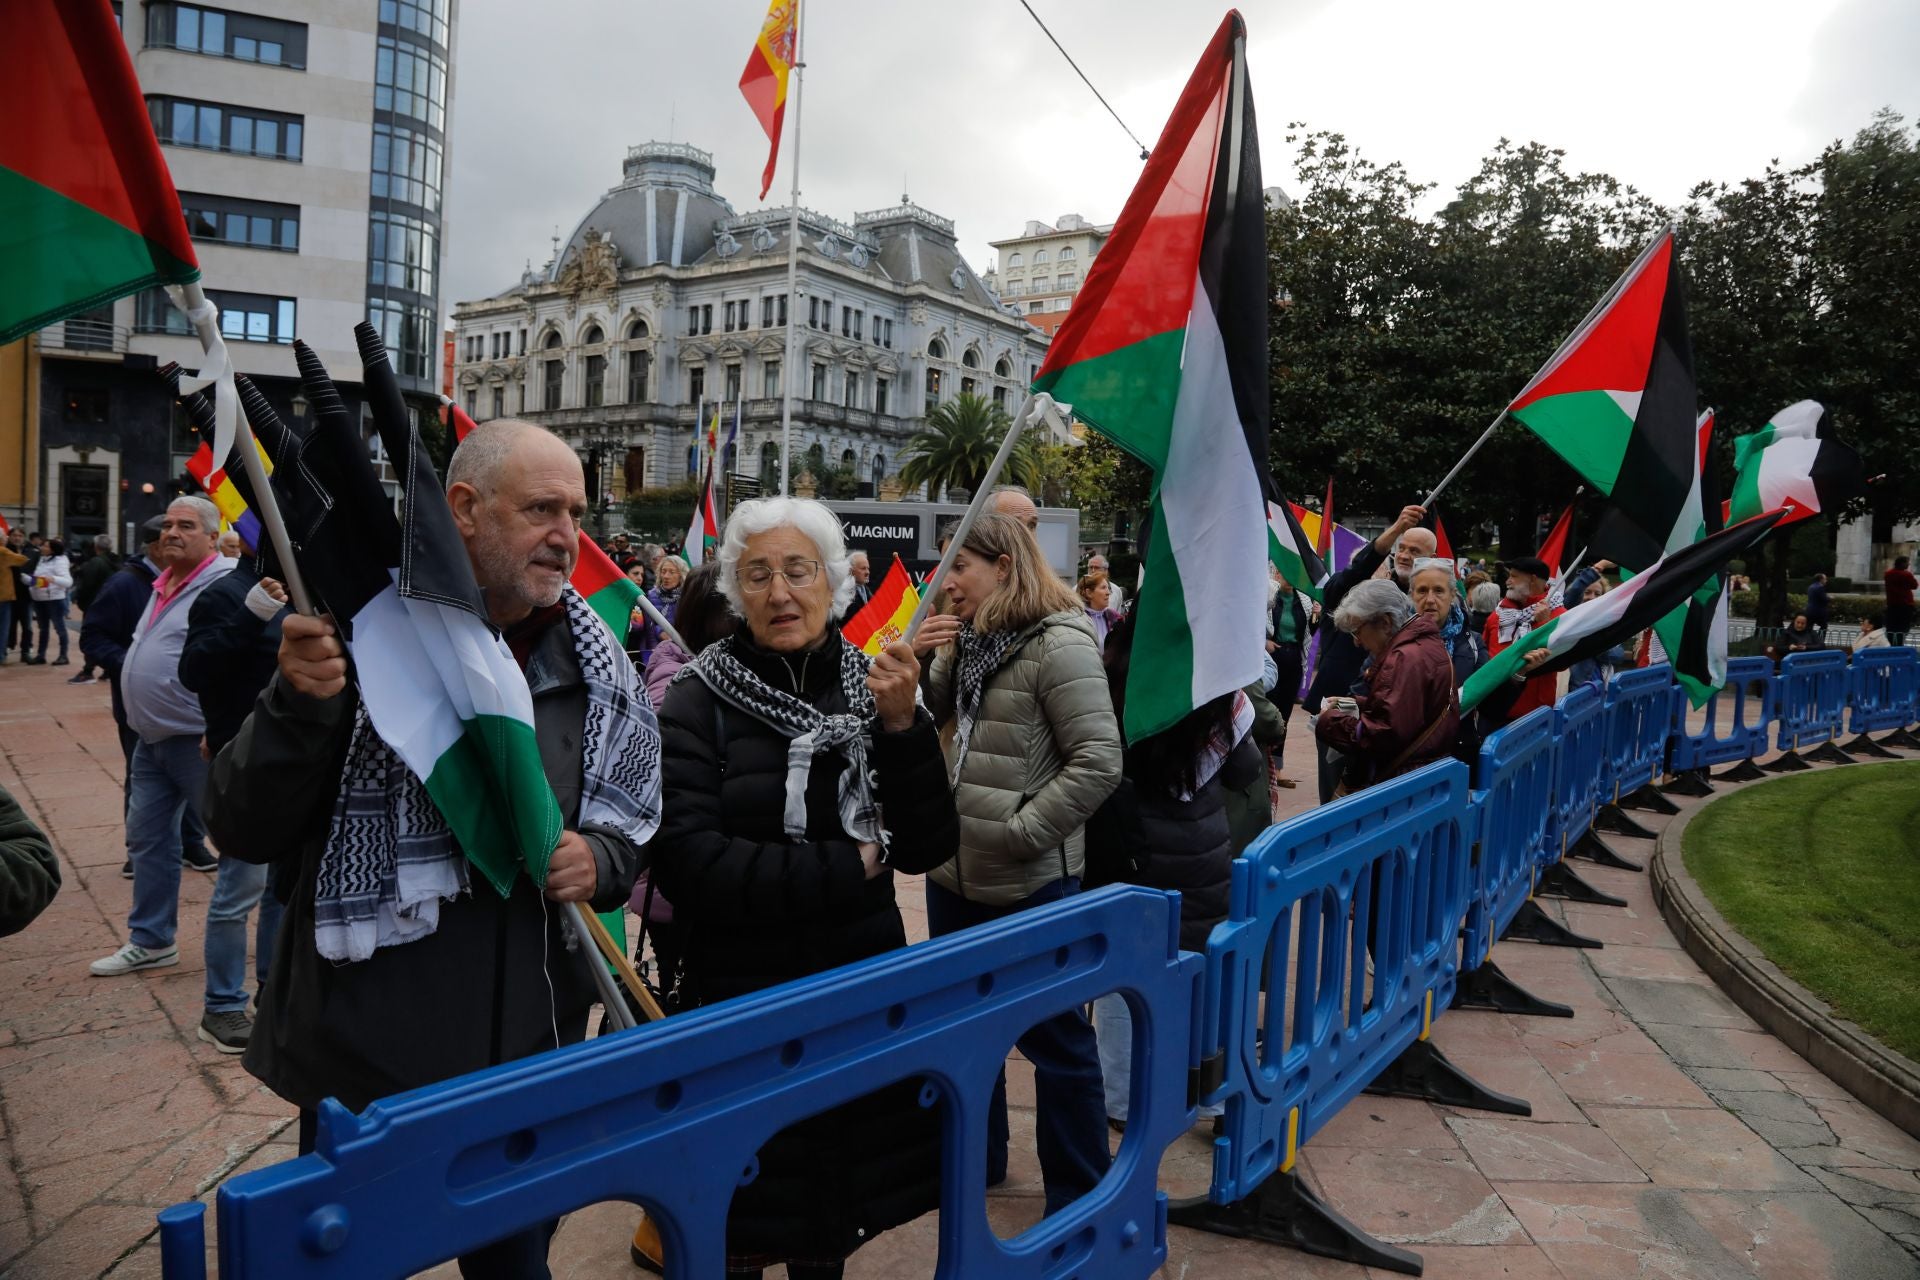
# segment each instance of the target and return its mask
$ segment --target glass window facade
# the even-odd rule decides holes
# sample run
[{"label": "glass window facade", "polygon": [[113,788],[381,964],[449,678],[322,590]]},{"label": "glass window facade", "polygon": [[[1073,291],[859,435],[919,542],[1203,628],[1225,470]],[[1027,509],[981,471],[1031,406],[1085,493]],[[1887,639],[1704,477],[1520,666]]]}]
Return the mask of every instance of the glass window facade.
[{"label": "glass window facade", "polygon": [[437,226],[419,219],[401,214],[376,211],[370,215],[369,282],[376,285],[385,284],[426,294],[435,293],[435,273],[438,260]]},{"label": "glass window facade", "polygon": [[155,1],[147,6],[146,45],[303,70],[306,63],[308,28],[300,23],[196,5]]},{"label": "glass window facade", "polygon": [[400,126],[375,123],[373,127],[372,195],[377,199],[386,198],[407,202],[436,213],[441,209],[442,145],[422,132]]},{"label": "glass window facade", "polygon": [[437,129],[445,128],[446,61],[443,55],[408,41],[382,36],[378,41],[376,57],[375,108],[423,121]]},{"label": "glass window facade", "polygon": [[369,301],[369,320],[380,332],[394,361],[397,372],[404,377],[424,379],[434,375],[434,355],[438,348],[435,307],[382,298]]},{"label": "glass window facade", "polygon": [[246,247],[294,251],[299,249],[300,206],[196,193],[181,192],[180,196],[184,215],[191,235],[195,238]]},{"label": "glass window facade", "polygon": [[164,144],[299,162],[302,158],[304,118],[223,104],[151,95],[147,100],[151,120],[158,140]]},{"label": "glass window facade", "polygon": [[379,7],[379,21],[422,36],[443,47],[448,45],[450,0],[381,0]]},{"label": "glass window facade", "polygon": [[[283,344],[291,344],[295,335],[296,299],[212,289],[204,291],[219,310],[222,335],[228,340]],[[183,314],[171,304],[164,291],[156,288],[142,292],[136,302],[135,328],[137,332],[192,336],[193,330]]]}]

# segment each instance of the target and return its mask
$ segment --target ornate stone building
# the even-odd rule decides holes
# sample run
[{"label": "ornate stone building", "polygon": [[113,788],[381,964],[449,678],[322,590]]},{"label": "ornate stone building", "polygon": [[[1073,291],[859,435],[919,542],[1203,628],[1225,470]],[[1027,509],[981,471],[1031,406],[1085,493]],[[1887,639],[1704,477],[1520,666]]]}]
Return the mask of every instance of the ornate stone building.
[{"label": "ornate stone building", "polygon": [[[737,494],[777,490],[786,340],[789,211],[784,207],[739,214],[715,190],[711,154],[689,145],[652,142],[629,150],[622,180],[584,217],[548,265],[493,297],[455,304],[455,396],[476,419],[517,415],[549,426],[576,445],[588,467],[590,493],[616,501],[637,489],[682,483],[690,475],[699,420],[724,403],[723,440],[738,404],[741,435],[727,466]],[[1048,340],[997,299],[960,255],[952,223],[904,199],[899,206],[857,215],[850,225],[803,208],[795,307],[800,381],[794,385],[792,471],[798,488],[802,471],[852,473],[859,496],[897,497],[900,452],[930,408],[965,391],[995,400],[1013,412],[1043,358]]]}]

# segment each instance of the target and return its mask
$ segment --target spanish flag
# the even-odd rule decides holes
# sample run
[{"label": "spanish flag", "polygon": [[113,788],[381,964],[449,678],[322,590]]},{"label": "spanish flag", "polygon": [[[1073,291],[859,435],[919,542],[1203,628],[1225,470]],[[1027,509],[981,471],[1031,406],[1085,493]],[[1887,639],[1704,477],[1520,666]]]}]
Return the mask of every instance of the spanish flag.
[{"label": "spanish flag", "polygon": [[760,198],[764,200],[771,183],[777,158],[786,101],[788,80],[796,55],[798,0],[771,0],[763,26],[739,83],[740,89],[770,140],[769,156],[765,167]]},{"label": "spanish flag", "polygon": [[907,570],[896,553],[892,567],[868,603],[843,627],[843,634],[849,643],[875,657],[889,644],[903,637],[921,598]]}]

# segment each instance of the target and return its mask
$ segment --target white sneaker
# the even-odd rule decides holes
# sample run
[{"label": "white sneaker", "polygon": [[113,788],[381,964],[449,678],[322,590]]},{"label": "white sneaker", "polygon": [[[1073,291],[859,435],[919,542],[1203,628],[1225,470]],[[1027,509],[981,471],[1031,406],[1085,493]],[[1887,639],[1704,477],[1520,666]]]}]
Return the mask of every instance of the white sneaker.
[{"label": "white sneaker", "polygon": [[118,976],[143,969],[172,966],[179,962],[178,946],[169,946],[163,949],[150,950],[128,942],[114,953],[91,963],[90,971],[93,976]]}]

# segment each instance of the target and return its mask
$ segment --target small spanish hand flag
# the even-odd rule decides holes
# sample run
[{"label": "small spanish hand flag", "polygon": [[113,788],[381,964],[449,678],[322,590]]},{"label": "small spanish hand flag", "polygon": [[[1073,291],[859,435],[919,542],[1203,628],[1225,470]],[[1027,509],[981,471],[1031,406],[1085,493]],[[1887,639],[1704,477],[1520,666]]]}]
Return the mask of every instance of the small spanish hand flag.
[{"label": "small spanish hand flag", "polygon": [[879,588],[867,603],[843,628],[843,635],[851,644],[872,656],[878,656],[886,646],[903,637],[921,599],[907,570],[896,553],[893,564]]},{"label": "small spanish hand flag", "polygon": [[764,200],[771,183],[777,159],[787,95],[788,78],[796,57],[798,0],[771,0],[763,26],[739,83],[740,90],[769,138],[770,146],[760,198]]}]

